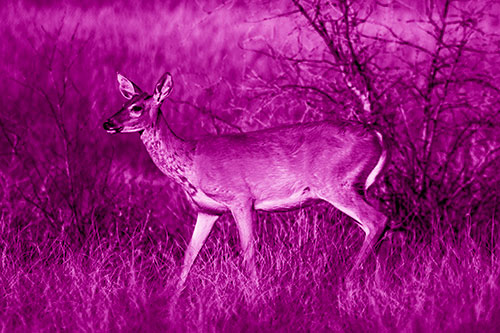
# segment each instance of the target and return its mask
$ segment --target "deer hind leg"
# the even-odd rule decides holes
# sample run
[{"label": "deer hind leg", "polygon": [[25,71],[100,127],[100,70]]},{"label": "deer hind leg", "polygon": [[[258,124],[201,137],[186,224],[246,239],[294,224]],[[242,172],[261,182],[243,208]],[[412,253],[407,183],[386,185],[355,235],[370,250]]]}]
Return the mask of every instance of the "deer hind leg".
[{"label": "deer hind leg", "polygon": [[359,268],[367,258],[382,234],[387,222],[386,216],[379,212],[365,201],[362,195],[361,195],[353,188],[351,191],[343,192],[339,195],[322,196],[322,198],[347,215],[354,219],[365,233],[365,239],[354,264],[353,268]]},{"label": "deer hind leg", "polygon": [[215,222],[219,217],[216,215],[212,215],[201,212],[199,212],[197,218],[194,230],[190,241],[184,256],[184,261],[180,278],[178,289],[183,289],[186,280],[190,270],[199,252],[210,232]]},{"label": "deer hind leg", "polygon": [[371,252],[375,251],[375,246],[379,240],[383,233],[387,222],[387,217],[376,210],[370,205],[363,201],[364,204],[362,213],[360,215],[360,221],[356,220],[365,233],[365,239],[354,264],[353,268],[361,267]]},{"label": "deer hind leg", "polygon": [[242,204],[233,205],[230,209],[233,216],[237,225],[238,230],[240,238],[241,247],[243,252],[243,260],[246,268],[248,272],[254,279],[256,278],[255,255],[253,231],[253,217],[254,213],[251,201],[249,201]]}]

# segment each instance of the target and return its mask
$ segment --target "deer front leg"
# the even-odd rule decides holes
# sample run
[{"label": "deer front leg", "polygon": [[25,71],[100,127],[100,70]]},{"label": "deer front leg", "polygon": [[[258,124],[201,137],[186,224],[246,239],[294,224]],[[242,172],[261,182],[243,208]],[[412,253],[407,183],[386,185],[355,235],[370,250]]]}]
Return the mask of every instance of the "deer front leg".
[{"label": "deer front leg", "polygon": [[178,284],[178,289],[183,289],[186,280],[190,270],[199,252],[211,230],[215,222],[218,218],[218,216],[199,212],[197,218],[194,230],[190,241],[184,256],[184,261],[179,283]]},{"label": "deer front leg", "polygon": [[256,272],[255,261],[254,255],[255,256],[253,233],[253,210],[251,201],[247,202],[230,207],[231,212],[235,220],[239,232],[241,247],[242,247],[244,262],[246,269],[255,281],[257,276]]}]

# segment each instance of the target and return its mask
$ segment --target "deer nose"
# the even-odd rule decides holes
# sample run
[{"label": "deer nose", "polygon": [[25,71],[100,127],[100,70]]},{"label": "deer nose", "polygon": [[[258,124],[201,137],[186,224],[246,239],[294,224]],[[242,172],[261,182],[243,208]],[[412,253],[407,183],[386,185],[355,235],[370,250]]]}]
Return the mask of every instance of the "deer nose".
[{"label": "deer nose", "polygon": [[104,122],[103,127],[106,131],[112,130],[115,126],[109,119],[108,121]]}]

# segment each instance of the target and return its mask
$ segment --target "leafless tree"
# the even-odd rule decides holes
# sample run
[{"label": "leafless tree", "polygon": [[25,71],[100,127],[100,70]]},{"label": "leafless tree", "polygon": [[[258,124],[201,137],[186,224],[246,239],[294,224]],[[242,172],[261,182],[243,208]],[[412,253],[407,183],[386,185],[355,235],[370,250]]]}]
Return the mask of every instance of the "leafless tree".
[{"label": "leafless tree", "polygon": [[299,40],[313,41],[317,47],[311,48],[304,47],[295,50],[279,49],[271,45],[257,51],[276,60],[276,73],[270,79],[258,74],[254,74],[254,83],[258,86],[255,95],[265,101],[252,116],[259,118],[259,111],[268,106],[268,101],[287,100],[290,111],[287,116],[292,117],[294,110],[301,110],[307,119],[334,117],[359,121],[367,125],[382,128],[393,144],[393,161],[385,181],[385,191],[378,194],[400,226],[410,226],[414,229],[430,229],[445,221],[444,228],[457,228],[467,216],[476,216],[485,221],[497,214],[495,204],[499,196],[498,177],[495,172],[499,165],[500,92],[498,82],[498,37],[487,24],[491,1],[482,1],[473,3],[449,0],[406,3],[394,1],[364,1],[342,0],[329,1],[317,0],[306,1],[294,0],[285,15],[297,20],[295,34]]}]

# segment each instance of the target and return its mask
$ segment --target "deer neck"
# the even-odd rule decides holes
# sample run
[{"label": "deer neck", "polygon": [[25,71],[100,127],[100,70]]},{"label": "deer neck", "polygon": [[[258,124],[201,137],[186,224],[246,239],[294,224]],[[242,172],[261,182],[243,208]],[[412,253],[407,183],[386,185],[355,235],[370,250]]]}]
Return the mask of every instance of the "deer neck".
[{"label": "deer neck", "polygon": [[174,133],[160,115],[151,127],[145,129],[141,135],[141,139],[156,166],[166,175],[184,187],[189,193],[193,191],[193,187],[188,179],[193,163],[194,145],[192,142],[183,140]]}]

